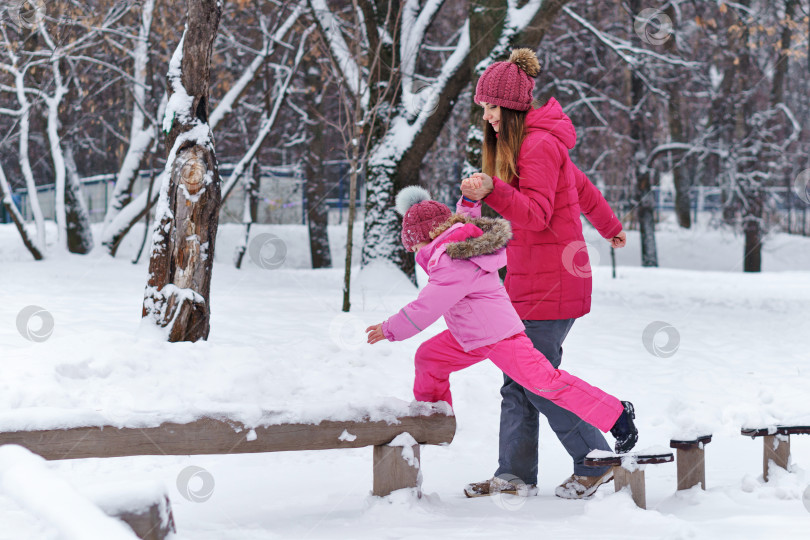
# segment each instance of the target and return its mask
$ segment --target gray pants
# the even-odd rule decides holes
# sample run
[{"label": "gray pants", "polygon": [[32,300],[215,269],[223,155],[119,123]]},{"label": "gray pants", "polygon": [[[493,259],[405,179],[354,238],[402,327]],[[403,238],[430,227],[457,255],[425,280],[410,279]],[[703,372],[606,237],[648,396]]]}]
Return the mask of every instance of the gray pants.
[{"label": "gray pants", "polygon": [[[548,400],[527,390],[504,374],[504,383],[501,389],[502,398],[499,440],[499,467],[495,474],[499,476],[509,474],[516,476],[528,484],[537,484],[538,464],[539,412],[546,417],[550,426],[574,461],[574,474],[588,476],[601,475],[608,471],[608,467],[594,468],[584,466],[584,458],[592,449],[611,450],[601,432],[572,413]],[[562,357],[562,344],[576,319],[561,320],[524,320],[525,330],[536,349],[543,353],[555,368],[559,368]]]}]

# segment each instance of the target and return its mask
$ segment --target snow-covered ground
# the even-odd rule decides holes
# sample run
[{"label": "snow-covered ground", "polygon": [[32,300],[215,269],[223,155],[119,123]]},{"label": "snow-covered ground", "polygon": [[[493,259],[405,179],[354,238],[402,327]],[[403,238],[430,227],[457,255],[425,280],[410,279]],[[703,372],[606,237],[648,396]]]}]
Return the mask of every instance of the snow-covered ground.
[{"label": "snow-covered ground", "polygon": [[[684,232],[665,223],[657,236],[662,269],[639,269],[638,233],[629,233],[630,247],[617,252],[618,277],[611,279],[609,253],[592,233],[585,236],[600,264],[594,271],[593,312],[576,323],[566,343],[563,367],[636,406],[641,448],[668,446],[669,438],[709,430],[715,436],[706,453],[708,491],[675,492],[675,464],[647,467],[647,511],[636,509],[627,493],[614,494],[610,485],[585,502],[555,498],[553,488],[571,473],[570,459],[542,421],[538,497],[465,499],[463,484],[488,478],[496,468],[500,373],[490,362],[482,363],[451,377],[459,431],[451,445],[422,447],[423,499],[416,500],[401,492],[381,500],[370,496],[372,448],[227,456],[154,457],[72,460],[46,464],[82,493],[95,493],[100,483],[162,482],[170,492],[179,538],[209,540],[299,538],[475,538],[508,537],[721,539],[754,538],[807,538],[810,522],[810,436],[791,438],[792,472],[775,471],[769,483],[761,481],[762,442],[739,435],[742,425],[810,421],[810,332],[806,329],[810,290],[810,239],[772,234],[764,250],[763,274],[741,274],[742,238],[703,228]],[[219,232],[212,288],[211,334],[207,343],[166,344],[138,326],[147,266],[128,262],[141,238],[132,233],[115,260],[97,251],[88,256],[55,255],[41,264],[30,260],[11,226],[0,227],[0,356],[0,429],[103,423],[142,425],[218,411],[249,423],[275,419],[349,417],[372,411],[380,402],[394,408],[411,399],[412,355],[421,340],[444,329],[441,322],[407,343],[365,345],[362,329],[385,318],[415,296],[417,290],[391,267],[375,266],[356,274],[352,287],[352,313],[340,313],[342,271],[306,269],[310,256],[303,226],[258,226],[252,235],[271,233],[283,240],[284,263],[264,270],[247,257],[241,271],[230,264],[241,227],[226,226]],[[0,488],[0,539],[58,539],[58,532]],[[17,330],[18,314],[28,306],[42,306],[53,319],[53,333],[44,342],[28,341]],[[332,228],[334,263],[341,266],[346,232]],[[203,469],[189,484],[178,483],[191,465]],[[645,330],[660,321],[668,327],[644,342]],[[188,493],[212,488],[201,503]]]}]

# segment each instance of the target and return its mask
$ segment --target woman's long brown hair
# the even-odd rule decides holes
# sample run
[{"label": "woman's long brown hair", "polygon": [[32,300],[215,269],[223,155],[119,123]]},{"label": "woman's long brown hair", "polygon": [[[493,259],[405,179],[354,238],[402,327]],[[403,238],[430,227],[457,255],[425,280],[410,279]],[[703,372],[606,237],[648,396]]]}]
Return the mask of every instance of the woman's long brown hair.
[{"label": "woman's long brown hair", "polygon": [[[487,120],[483,121],[484,136],[482,154],[482,165],[484,173],[493,177],[497,177],[509,184],[514,177],[518,176],[516,164],[519,151],[525,135],[525,121],[528,111],[519,111],[500,106],[500,130],[497,138],[495,131]],[[536,100],[532,103],[532,108],[537,108],[540,102]]]}]

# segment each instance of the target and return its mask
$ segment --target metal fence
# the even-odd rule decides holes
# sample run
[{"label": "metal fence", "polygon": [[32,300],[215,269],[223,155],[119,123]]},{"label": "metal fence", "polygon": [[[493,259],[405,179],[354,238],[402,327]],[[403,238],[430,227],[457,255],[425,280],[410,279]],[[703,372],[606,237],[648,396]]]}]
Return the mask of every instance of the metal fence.
[{"label": "metal fence", "polygon": [[[306,183],[300,166],[261,166],[257,223],[272,224],[306,224]],[[810,205],[787,186],[766,188],[766,210],[763,217],[766,228],[810,237]],[[329,222],[333,224],[344,223],[348,216],[349,166],[343,159],[323,162],[325,178],[316,180],[327,184],[325,202],[329,208]],[[102,222],[114,187],[115,175],[109,174],[85,178],[81,181],[83,194],[92,222]],[[721,218],[723,205],[723,191],[721,187],[695,186],[689,189],[694,223],[700,220]],[[634,228],[633,188],[621,186],[602,186],[601,190],[615,211],[629,227]],[[244,186],[240,181],[223,205],[220,216],[220,223],[242,223],[244,213]],[[674,211],[675,193],[672,187],[654,186],[652,190],[657,221]],[[54,219],[54,185],[37,187],[39,201],[46,219]],[[14,201],[27,222],[32,220],[27,191],[23,189],[13,192]],[[364,177],[360,174],[355,204],[358,211],[357,219],[361,219],[365,201]],[[152,172],[144,170],[135,182],[133,193],[139,193],[147,188]],[[220,175],[225,181],[233,170],[233,164],[220,164]],[[0,206],[0,223],[10,222],[5,210]],[[158,190],[161,186],[155,185],[153,189]]]},{"label": "metal fence", "polygon": [[[257,223],[306,223],[304,198],[304,181],[298,167],[292,166],[271,167],[261,167],[259,187],[259,200],[257,218]],[[105,174],[81,179],[82,193],[92,224],[103,221],[114,186],[115,174]],[[245,193],[243,184],[239,182],[225,201],[221,209],[220,222],[225,223],[243,222]],[[55,216],[55,190],[53,184],[37,186],[37,196],[45,219],[53,220]],[[14,191],[13,198],[25,221],[33,221],[27,190],[23,189]],[[142,171],[134,182],[133,193],[138,194],[148,189],[152,171]],[[221,176],[225,181],[233,170],[233,164],[222,164],[219,169]],[[0,208],[0,222],[11,221]],[[152,189],[156,191],[161,188],[156,182]],[[156,177],[162,171],[155,171]]]}]

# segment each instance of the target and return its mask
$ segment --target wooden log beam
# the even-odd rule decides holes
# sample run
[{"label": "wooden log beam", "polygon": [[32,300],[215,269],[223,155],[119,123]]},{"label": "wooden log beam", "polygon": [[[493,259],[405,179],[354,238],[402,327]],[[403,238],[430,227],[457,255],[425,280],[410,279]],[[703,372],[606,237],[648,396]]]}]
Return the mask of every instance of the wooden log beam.
[{"label": "wooden log beam", "polygon": [[157,427],[142,428],[90,427],[34,431],[0,432],[0,446],[7,444],[20,445],[49,460],[146,455],[187,455],[251,453],[348,448],[383,445],[390,442],[399,434],[407,432],[420,444],[443,444],[452,442],[456,427],[455,417],[438,413],[400,417],[394,425],[383,421],[323,421],[318,424],[280,424],[251,429],[238,422],[209,418],[203,418],[187,424],[164,423]]}]

